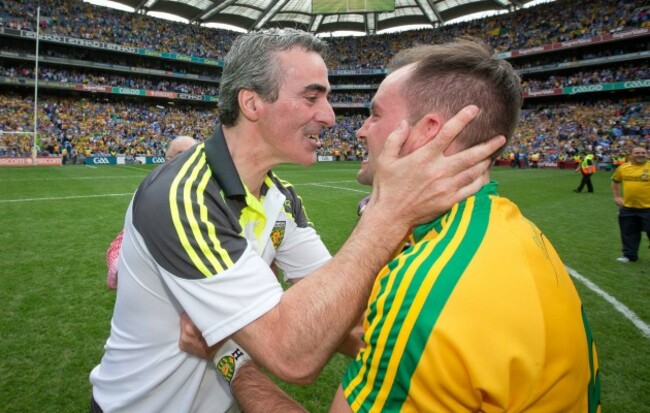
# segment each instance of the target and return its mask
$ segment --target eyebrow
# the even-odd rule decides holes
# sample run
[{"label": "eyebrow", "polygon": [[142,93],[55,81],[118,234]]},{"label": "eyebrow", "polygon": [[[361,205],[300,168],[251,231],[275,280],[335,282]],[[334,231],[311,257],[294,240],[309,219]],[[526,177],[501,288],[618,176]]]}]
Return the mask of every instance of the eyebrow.
[{"label": "eyebrow", "polygon": [[377,109],[377,105],[375,100],[373,98],[370,103],[369,111],[371,115],[372,114],[376,113]]},{"label": "eyebrow", "polygon": [[327,93],[329,89],[325,86],[321,84],[316,83],[306,86],[304,89],[305,92],[311,92],[315,91],[318,92]]}]

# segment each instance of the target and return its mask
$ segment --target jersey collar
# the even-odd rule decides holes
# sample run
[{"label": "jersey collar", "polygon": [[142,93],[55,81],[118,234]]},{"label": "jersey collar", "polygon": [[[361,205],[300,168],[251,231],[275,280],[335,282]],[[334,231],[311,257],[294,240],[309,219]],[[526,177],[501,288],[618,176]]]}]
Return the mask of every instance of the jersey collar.
[{"label": "jersey collar", "polygon": [[235,197],[246,198],[246,191],[230,154],[222,129],[221,124],[217,124],[216,130],[212,136],[204,142],[205,154],[212,173],[225,196],[231,198]]},{"label": "jersey collar", "polygon": [[[430,231],[434,229],[439,232],[442,228],[442,221],[450,211],[447,212],[435,220],[425,224],[422,224],[414,228],[412,235],[414,241],[418,242],[424,238]],[[498,183],[495,181],[491,181],[486,184],[476,193],[472,197],[491,196],[489,195],[498,196],[497,189]],[[467,198],[459,203],[460,204],[467,203]]]}]

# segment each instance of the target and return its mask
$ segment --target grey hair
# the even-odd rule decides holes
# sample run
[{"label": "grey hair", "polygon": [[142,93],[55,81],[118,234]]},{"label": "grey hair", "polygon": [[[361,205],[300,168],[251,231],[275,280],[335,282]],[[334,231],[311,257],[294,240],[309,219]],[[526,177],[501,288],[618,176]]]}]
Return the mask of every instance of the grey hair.
[{"label": "grey hair", "polygon": [[298,47],[308,52],[318,53],[325,60],[327,53],[327,44],[322,40],[309,33],[294,29],[273,29],[250,32],[239,36],[233,43],[230,50],[224,60],[224,67],[220,85],[219,120],[226,127],[235,126],[240,112],[238,100],[239,90],[246,89],[256,92],[267,102],[274,102],[278,97],[279,89],[285,77],[278,62],[277,53]]}]

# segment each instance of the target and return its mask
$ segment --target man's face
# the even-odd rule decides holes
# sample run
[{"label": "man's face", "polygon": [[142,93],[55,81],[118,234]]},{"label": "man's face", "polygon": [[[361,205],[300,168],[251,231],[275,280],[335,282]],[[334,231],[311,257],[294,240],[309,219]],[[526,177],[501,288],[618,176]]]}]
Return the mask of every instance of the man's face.
[{"label": "man's face", "polygon": [[364,185],[372,185],[376,166],[376,159],[382,151],[387,138],[407,116],[406,103],[399,90],[409,74],[409,68],[402,68],[388,75],[380,85],[371,103],[370,115],[356,134],[357,138],[365,140],[367,151],[367,159],[363,160],[357,175],[358,182]]},{"label": "man's face", "polygon": [[637,147],[632,150],[630,157],[631,162],[636,165],[640,165],[644,164],[648,161],[648,157],[647,150],[643,148],[639,147]]},{"label": "man's face", "polygon": [[263,114],[260,118],[260,125],[270,150],[277,163],[293,163],[307,166],[316,162],[316,151],[321,146],[320,135],[323,128],[333,126],[335,119],[333,110],[327,99],[330,88],[327,69],[323,59],[316,53],[299,48],[295,48],[277,53],[279,64],[284,77],[279,89],[278,99],[271,103],[264,103]]}]

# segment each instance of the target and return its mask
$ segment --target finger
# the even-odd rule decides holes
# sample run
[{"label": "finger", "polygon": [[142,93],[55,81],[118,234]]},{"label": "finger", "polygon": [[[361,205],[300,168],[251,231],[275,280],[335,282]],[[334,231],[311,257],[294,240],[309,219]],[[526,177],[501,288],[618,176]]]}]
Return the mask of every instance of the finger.
[{"label": "finger", "polygon": [[487,182],[485,180],[485,173],[489,170],[492,163],[491,159],[485,159],[475,165],[468,168],[462,173],[455,176],[454,179],[457,181],[453,183],[459,188],[456,194],[460,201],[473,195],[479,191]]},{"label": "finger", "polygon": [[181,313],[180,318],[180,324],[182,332],[184,330],[185,330],[188,323],[190,319],[189,318],[186,313]]},{"label": "finger", "polygon": [[196,327],[192,321],[186,313],[182,313],[181,316],[181,329],[182,333],[191,338],[196,336],[195,331],[196,333],[197,328]]},{"label": "finger", "polygon": [[382,156],[386,156],[390,159],[398,158],[402,147],[404,144],[408,135],[410,129],[407,122],[404,120],[402,120],[397,127],[388,137],[386,141],[382,152]]},{"label": "finger", "polygon": [[185,312],[181,313],[180,318],[181,326],[184,327],[192,323],[191,319],[189,317]]},{"label": "finger", "polygon": [[472,121],[479,111],[478,107],[474,105],[469,105],[460,110],[460,111],[451,118],[445,122],[441,129],[436,136],[431,142],[431,147],[436,153],[440,153],[444,152],[463,129]]},{"label": "finger", "polygon": [[490,168],[491,160],[486,159],[470,167],[453,177],[453,186],[459,188],[453,195],[456,198],[454,202],[459,202],[477,193],[486,182],[483,178],[485,172]]},{"label": "finger", "polygon": [[469,148],[458,153],[449,156],[450,159],[455,161],[451,163],[455,168],[459,170],[470,167],[481,161],[490,157],[506,143],[506,138],[502,134],[487,141]]}]

